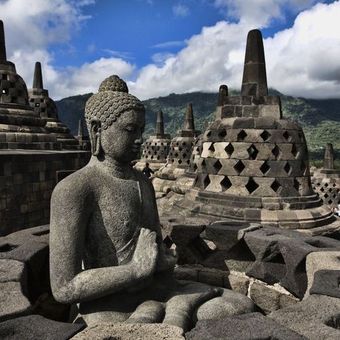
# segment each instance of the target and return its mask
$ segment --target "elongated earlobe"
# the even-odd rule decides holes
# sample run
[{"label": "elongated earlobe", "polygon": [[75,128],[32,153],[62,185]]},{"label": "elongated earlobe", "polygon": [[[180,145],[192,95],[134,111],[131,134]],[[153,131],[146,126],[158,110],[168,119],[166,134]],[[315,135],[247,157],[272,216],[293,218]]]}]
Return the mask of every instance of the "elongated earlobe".
[{"label": "elongated earlobe", "polygon": [[91,132],[90,130],[91,138],[91,151],[94,156],[98,156],[100,154],[101,150],[101,122],[98,120],[92,120],[91,123]]}]

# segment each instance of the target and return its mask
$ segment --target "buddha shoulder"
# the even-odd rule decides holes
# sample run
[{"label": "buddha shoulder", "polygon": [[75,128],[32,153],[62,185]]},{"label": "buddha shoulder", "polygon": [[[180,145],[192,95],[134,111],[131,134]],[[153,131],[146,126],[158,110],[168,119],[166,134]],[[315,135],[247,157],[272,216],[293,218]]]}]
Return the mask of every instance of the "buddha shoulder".
[{"label": "buddha shoulder", "polygon": [[77,203],[82,204],[92,198],[94,193],[94,188],[96,188],[96,183],[94,183],[97,179],[96,175],[91,167],[85,167],[69,175],[57,184],[53,191],[51,201],[52,205],[57,203],[58,204],[64,204]]}]

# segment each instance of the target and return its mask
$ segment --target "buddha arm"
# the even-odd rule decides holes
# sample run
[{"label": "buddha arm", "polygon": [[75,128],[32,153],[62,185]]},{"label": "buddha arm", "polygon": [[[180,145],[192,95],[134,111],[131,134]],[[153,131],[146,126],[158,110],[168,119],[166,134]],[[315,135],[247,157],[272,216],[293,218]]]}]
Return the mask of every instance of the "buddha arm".
[{"label": "buddha arm", "polygon": [[57,301],[64,303],[70,303],[86,301],[111,294],[133,286],[138,281],[132,263],[125,265],[91,269],[82,271],[82,256],[84,247],[86,226],[91,213],[91,200],[87,200],[88,195],[85,190],[70,187],[61,182],[55,189],[52,196],[51,203],[50,244],[50,265],[51,285],[53,294]]}]

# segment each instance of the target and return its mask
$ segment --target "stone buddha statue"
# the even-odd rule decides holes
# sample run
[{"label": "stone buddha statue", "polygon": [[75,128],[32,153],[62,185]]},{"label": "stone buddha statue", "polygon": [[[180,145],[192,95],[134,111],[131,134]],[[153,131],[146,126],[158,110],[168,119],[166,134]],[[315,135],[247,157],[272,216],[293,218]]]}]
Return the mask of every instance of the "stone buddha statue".
[{"label": "stone buddha statue", "polygon": [[[131,161],[138,157],[142,142],[142,135],[145,123],[145,110],[143,104],[135,97],[129,94],[126,83],[117,76],[111,76],[103,81],[98,92],[87,101],[85,111],[86,122],[90,133],[92,156],[90,162],[83,168],[58,183],[53,192],[51,202],[50,241],[50,264],[52,293],[57,301],[68,304],[79,303],[79,315],[89,325],[104,322],[164,323],[178,326],[186,330],[192,325],[192,313],[201,305],[201,315],[205,314],[204,303],[208,303],[207,314],[211,315],[211,304],[218,304],[221,311],[221,300],[227,301],[226,290],[195,282],[176,281],[172,273],[177,259],[172,252],[163,245],[157,208],[152,184],[143,174],[131,167]],[[244,302],[250,312],[252,305],[250,300]]]}]

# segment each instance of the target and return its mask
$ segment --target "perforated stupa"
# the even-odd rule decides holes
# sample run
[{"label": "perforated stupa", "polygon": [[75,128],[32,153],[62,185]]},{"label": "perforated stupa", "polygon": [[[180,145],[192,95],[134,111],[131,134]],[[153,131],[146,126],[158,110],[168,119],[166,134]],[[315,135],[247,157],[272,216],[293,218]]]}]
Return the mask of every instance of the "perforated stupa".
[{"label": "perforated stupa", "polygon": [[209,215],[219,219],[223,218],[268,224],[286,228],[308,230],[312,228],[312,233],[323,233],[340,227],[339,222],[334,221],[334,217],[329,209],[312,189],[309,168],[308,152],[305,137],[302,129],[297,123],[282,117],[280,96],[268,96],[264,52],[261,31],[253,30],[248,33],[241,96],[229,96],[226,87],[220,88],[219,100],[215,120],[203,134],[201,156],[196,158],[195,166],[196,178],[194,187],[185,195],[185,199],[178,205],[182,208],[203,215]]}]

